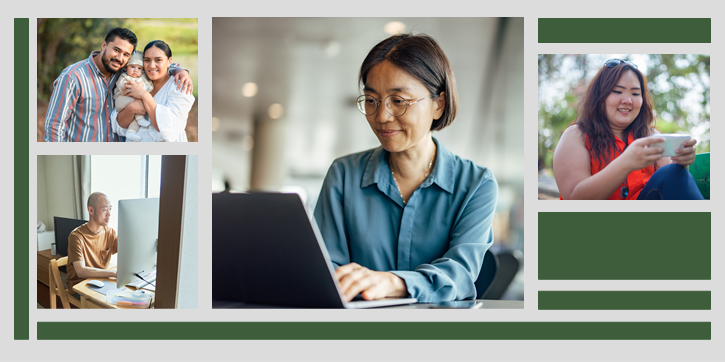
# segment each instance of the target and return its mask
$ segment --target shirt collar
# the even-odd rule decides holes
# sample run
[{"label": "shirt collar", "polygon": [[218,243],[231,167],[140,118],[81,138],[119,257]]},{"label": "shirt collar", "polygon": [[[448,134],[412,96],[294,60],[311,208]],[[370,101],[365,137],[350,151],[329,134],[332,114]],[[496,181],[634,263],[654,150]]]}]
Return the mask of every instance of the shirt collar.
[{"label": "shirt collar", "polygon": [[[453,168],[453,154],[449,151],[433,136],[433,141],[437,144],[436,159],[435,164],[431,173],[423,182],[419,187],[423,188],[427,187],[434,183],[447,192],[452,193],[453,189],[453,179],[454,175]],[[361,189],[376,183],[385,184],[389,184],[392,178],[386,155],[388,153],[382,146],[373,150],[371,155],[368,160],[361,182]]]},{"label": "shirt collar", "polygon": [[[619,138],[616,136],[614,136],[615,140],[615,144],[617,148],[618,148],[620,152],[623,152],[625,145],[624,141]],[[632,132],[629,132],[627,137],[628,141],[626,145],[634,143],[634,137]]]},{"label": "shirt collar", "polygon": [[92,68],[96,74],[100,76],[105,78],[105,77],[96,64],[94,60],[94,56],[98,55],[101,52],[96,50],[97,51],[92,51],[88,59],[88,61],[92,66]]}]

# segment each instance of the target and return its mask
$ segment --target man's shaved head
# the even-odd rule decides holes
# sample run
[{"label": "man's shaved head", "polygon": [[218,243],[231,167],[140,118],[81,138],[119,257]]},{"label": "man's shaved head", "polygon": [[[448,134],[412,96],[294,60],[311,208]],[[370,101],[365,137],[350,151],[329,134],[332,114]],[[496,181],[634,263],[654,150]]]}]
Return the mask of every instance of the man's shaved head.
[{"label": "man's shaved head", "polygon": [[97,204],[100,197],[103,197],[107,199],[106,195],[100,192],[94,192],[88,197],[87,206],[88,207],[92,207],[95,209]]}]

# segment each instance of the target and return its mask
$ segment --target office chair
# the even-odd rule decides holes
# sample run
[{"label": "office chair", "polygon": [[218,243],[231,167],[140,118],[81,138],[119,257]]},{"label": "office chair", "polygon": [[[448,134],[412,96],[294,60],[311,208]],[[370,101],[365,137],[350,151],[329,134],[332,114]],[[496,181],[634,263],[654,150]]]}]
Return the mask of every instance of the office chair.
[{"label": "office chair", "polygon": [[499,265],[499,261],[496,255],[489,249],[485,253],[482,266],[475,284],[477,292],[477,296],[476,299],[484,299],[491,288],[498,273]]},{"label": "office chair", "polygon": [[50,305],[50,309],[56,309],[56,295],[60,297],[64,309],[70,309],[71,304],[79,308],[81,307],[81,301],[73,296],[70,291],[65,288],[65,284],[62,279],[60,274],[59,267],[67,265],[68,257],[64,257],[57,260],[50,260],[49,273]]},{"label": "office chair", "polygon": [[486,291],[485,298],[489,299],[500,300],[513,280],[519,269],[520,263],[518,259],[510,252],[504,252],[496,255],[498,262],[498,270],[495,279],[490,287]]}]

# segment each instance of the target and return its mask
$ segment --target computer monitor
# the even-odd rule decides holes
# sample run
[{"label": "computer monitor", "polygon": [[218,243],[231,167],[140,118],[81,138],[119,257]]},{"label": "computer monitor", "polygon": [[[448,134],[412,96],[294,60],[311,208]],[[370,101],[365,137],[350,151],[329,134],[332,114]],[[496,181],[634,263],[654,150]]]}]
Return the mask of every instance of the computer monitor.
[{"label": "computer monitor", "polygon": [[145,198],[142,199],[118,200],[118,248],[117,271],[117,288],[121,288],[138,278],[133,274],[143,275],[156,269],[159,211],[159,198]]},{"label": "computer monitor", "polygon": [[69,235],[73,230],[87,222],[86,220],[82,220],[59,217],[55,216],[54,219],[54,229],[56,249],[57,254],[64,256],[68,256],[68,239]]}]

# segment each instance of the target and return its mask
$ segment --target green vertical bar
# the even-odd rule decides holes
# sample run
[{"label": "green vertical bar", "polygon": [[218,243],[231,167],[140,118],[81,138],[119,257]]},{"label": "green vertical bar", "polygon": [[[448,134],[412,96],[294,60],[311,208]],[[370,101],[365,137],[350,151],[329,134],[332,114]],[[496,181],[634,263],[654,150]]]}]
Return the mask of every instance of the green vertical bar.
[{"label": "green vertical bar", "polygon": [[711,310],[711,291],[706,291],[538,291],[538,310],[545,310]]},{"label": "green vertical bar", "polygon": [[[711,339],[711,322],[706,322],[37,322],[37,340],[79,340],[140,339],[139,331],[143,331],[143,339],[166,340],[707,340]],[[113,335],[97,331],[114,331]]]},{"label": "green vertical bar", "polygon": [[28,63],[29,45],[29,18],[14,18],[14,25],[14,186],[14,316],[14,340],[29,340],[29,321],[28,296],[29,292],[28,285],[29,276],[28,272],[29,264],[28,248],[29,202],[29,167],[28,162],[29,154],[28,129],[27,125],[30,120],[29,115],[29,67]]},{"label": "green vertical bar", "polygon": [[665,213],[651,212],[590,212],[576,213],[566,212],[558,213],[538,213],[538,271],[540,280],[711,280],[711,214],[707,212],[669,212]]},{"label": "green vertical bar", "polygon": [[538,18],[538,43],[711,43],[711,18]]}]

